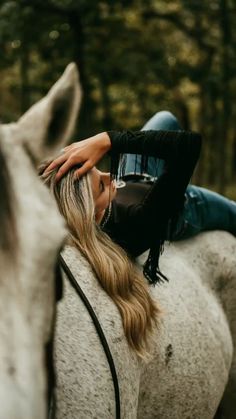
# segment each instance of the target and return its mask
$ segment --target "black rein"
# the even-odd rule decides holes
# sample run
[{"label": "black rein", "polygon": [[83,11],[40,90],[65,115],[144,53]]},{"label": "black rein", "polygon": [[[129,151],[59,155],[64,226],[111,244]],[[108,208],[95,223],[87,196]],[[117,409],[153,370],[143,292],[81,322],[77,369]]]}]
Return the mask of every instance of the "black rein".
[{"label": "black rein", "polygon": [[88,311],[93,322],[104,350],[110,369],[113,381],[114,387],[115,396],[116,410],[116,419],[120,419],[120,396],[118,380],[115,366],[113,358],[106,338],[98,319],[96,314],[89,301],[71,272],[62,255],[60,255],[59,260],[62,267],[71,284],[83,302]]}]

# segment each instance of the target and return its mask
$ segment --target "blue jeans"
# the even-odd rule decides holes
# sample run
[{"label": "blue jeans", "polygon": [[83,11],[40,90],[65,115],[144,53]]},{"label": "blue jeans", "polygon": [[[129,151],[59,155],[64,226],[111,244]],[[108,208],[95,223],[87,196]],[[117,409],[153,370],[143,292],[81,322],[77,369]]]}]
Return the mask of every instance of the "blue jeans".
[{"label": "blue jeans", "polygon": [[[186,200],[183,211],[179,218],[177,228],[171,240],[182,240],[193,236],[202,231],[209,230],[224,230],[229,232],[236,236],[236,203],[216,193],[201,187],[189,185],[186,190]],[[174,115],[167,111],[162,111],[155,114],[144,126],[141,130],[181,130],[180,124]],[[164,162],[160,158],[157,165],[157,160],[153,158],[149,158],[148,165],[147,174],[153,177],[158,177],[162,172]],[[138,174],[141,162],[141,156],[137,157],[128,153],[126,156],[126,165],[125,174],[133,173],[135,167]]]}]

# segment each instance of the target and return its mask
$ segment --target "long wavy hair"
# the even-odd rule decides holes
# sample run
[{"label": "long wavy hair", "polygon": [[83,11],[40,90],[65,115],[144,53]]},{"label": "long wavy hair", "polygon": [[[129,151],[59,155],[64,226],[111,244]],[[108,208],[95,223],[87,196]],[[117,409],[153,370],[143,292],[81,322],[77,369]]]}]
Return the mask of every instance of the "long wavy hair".
[{"label": "long wavy hair", "polygon": [[[141,272],[131,261],[124,250],[118,245],[114,243],[106,233],[104,233],[95,220],[95,208],[92,191],[90,174],[88,173],[78,180],[74,180],[74,168],[56,184],[55,180],[56,170],[50,172],[47,177],[43,177],[44,182],[49,186],[55,197],[60,211],[64,217],[67,223],[73,245],[83,254],[90,264],[96,276],[102,287],[107,293],[118,307],[122,319],[125,335],[129,344],[136,352],[140,357],[144,357],[148,354],[151,334],[154,325],[157,326],[160,312],[160,310],[152,298],[149,293],[148,286]],[[40,174],[45,169],[49,162],[40,166]]]}]

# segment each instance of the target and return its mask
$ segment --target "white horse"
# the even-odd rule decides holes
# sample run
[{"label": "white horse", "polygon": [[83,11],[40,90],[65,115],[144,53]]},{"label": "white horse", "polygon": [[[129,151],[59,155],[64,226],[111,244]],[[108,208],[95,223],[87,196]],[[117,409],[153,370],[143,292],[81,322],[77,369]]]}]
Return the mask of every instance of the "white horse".
[{"label": "white horse", "polygon": [[[141,362],[127,344],[118,310],[114,304],[100,287],[88,263],[74,248],[67,246],[62,254],[95,309],[106,335],[117,368],[121,399],[121,419],[133,418],[146,419],[208,419],[213,418],[221,400],[221,418],[235,419],[235,383],[236,289],[236,239],[224,231],[201,234],[194,239],[169,246],[161,259],[162,268],[171,282],[149,289],[161,305],[163,310],[161,327],[154,333],[151,357],[147,363]],[[44,348],[50,337],[52,327],[54,300],[54,269],[58,251],[65,236],[63,224],[49,194],[34,174],[34,165],[43,157],[61,147],[70,137],[76,118],[80,97],[76,71],[73,64],[44,100],[34,107],[15,124],[1,127],[0,136],[0,185],[3,199],[0,204],[0,218],[1,238],[0,245],[1,279],[0,305],[1,309],[0,330],[0,419],[44,419],[46,415],[46,377],[44,357]],[[115,409],[113,384],[105,355],[89,315],[74,290],[64,277],[64,297],[58,306],[58,316],[56,338],[56,352],[58,419],[115,418]],[[16,227],[9,232],[9,223]]]},{"label": "white horse", "polygon": [[52,331],[55,304],[54,291],[54,275],[57,258],[66,234],[64,223],[49,192],[36,175],[35,165],[45,156],[63,147],[70,137],[76,120],[80,99],[80,92],[76,67],[72,64],[46,97],[28,111],[18,122],[0,126],[0,189],[1,193],[0,208],[0,374],[0,419],[45,419],[47,407],[47,384],[45,358],[45,347],[50,338]]}]

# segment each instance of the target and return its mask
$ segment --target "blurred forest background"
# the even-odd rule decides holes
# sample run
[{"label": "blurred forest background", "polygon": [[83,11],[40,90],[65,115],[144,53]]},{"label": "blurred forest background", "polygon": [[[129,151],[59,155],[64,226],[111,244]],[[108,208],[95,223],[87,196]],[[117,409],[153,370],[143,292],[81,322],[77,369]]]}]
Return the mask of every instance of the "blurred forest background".
[{"label": "blurred forest background", "polygon": [[83,91],[83,103],[74,139],[82,138],[104,130],[113,129],[139,129],[157,110],[169,110],[176,114],[185,129],[192,129],[202,132],[204,139],[204,147],[194,180],[198,184],[212,188],[236,199],[236,0],[56,0],[0,0],[0,83],[1,87],[0,106],[0,117],[2,122],[14,121],[33,103],[43,96],[61,74],[68,63],[74,60],[78,65]]}]

